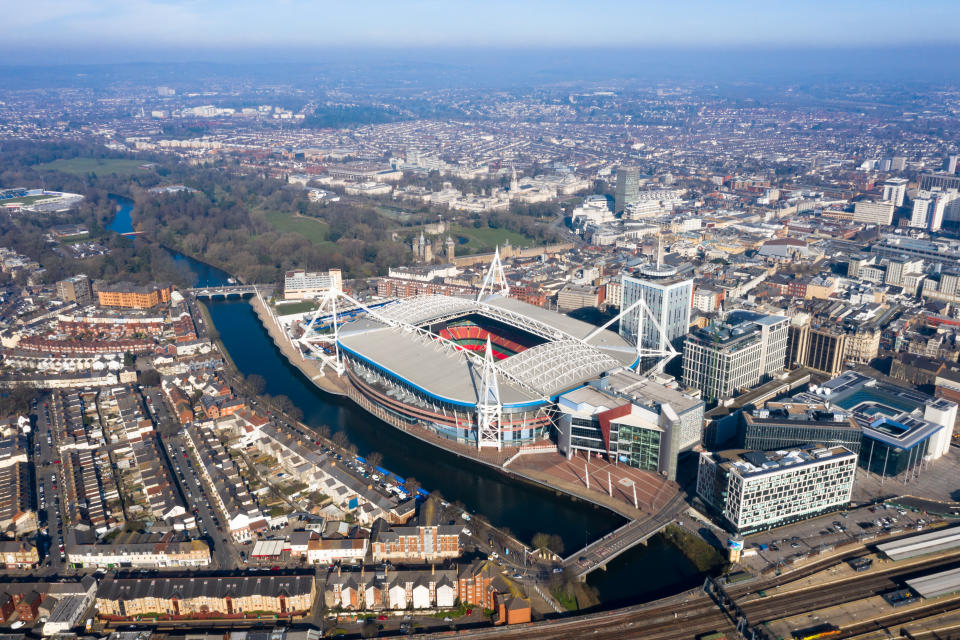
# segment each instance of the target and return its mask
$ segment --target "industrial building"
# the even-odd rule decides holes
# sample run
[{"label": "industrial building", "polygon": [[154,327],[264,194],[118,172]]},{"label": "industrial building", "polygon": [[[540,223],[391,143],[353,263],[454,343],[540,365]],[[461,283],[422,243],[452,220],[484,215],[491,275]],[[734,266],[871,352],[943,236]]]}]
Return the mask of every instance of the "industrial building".
[{"label": "industrial building", "polygon": [[767,452],[734,450],[701,454],[697,480],[697,494],[722,515],[731,530],[740,534],[748,534],[797,521],[844,507],[850,501],[858,456],[843,447],[823,447],[812,445],[786,451]]},{"label": "industrial building", "polygon": [[952,569],[908,580],[905,582],[910,588],[923,598],[928,599],[950,594],[954,594],[960,591],[960,569]]},{"label": "industrial building", "polygon": [[954,526],[919,534],[902,539],[877,545],[878,551],[891,560],[898,561],[960,548],[960,527]]}]

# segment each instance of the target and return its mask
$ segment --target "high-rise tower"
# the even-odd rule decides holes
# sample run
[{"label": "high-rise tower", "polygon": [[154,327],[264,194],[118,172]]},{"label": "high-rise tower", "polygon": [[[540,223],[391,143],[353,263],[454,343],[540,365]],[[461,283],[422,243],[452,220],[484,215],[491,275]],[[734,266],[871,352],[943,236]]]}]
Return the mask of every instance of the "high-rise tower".
[{"label": "high-rise tower", "polygon": [[636,167],[629,167],[623,166],[618,169],[617,174],[615,193],[615,213],[621,213],[630,204],[637,201],[639,196],[639,169]]}]

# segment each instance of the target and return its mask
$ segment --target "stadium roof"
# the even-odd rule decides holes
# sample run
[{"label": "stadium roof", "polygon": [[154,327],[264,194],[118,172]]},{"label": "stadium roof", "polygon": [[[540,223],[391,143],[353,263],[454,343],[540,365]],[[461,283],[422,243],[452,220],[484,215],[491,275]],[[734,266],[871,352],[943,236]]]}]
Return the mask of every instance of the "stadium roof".
[{"label": "stadium roof", "polygon": [[501,402],[506,406],[533,405],[578,385],[606,371],[633,364],[636,358],[636,349],[612,331],[602,331],[588,342],[583,340],[597,328],[590,324],[516,300],[495,295],[487,297],[483,302],[440,295],[431,295],[401,300],[381,308],[371,315],[344,325],[340,331],[340,346],[355,357],[405,380],[425,393],[440,400],[473,407],[478,401],[480,374],[475,355],[416,328],[469,314],[478,314],[538,335],[548,341],[497,363]]}]

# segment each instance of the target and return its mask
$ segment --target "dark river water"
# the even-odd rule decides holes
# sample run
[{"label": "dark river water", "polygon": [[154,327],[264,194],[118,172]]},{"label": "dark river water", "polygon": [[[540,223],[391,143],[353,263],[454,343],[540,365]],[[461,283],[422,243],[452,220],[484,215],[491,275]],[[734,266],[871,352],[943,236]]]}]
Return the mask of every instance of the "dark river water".
[{"label": "dark river water", "polygon": [[[482,514],[496,525],[509,528],[519,539],[529,542],[537,531],[561,536],[568,554],[626,522],[621,516],[585,502],[511,479],[485,467],[437,449],[403,433],[377,419],[349,401],[323,392],[286,361],[269,337],[250,305],[245,301],[212,301],[206,304],[220,337],[239,370],[245,375],[258,374],[266,380],[266,394],[288,396],[303,413],[305,423],[312,426],[328,425],[333,432],[344,431],[362,456],[374,450],[383,454],[383,466],[404,478],[415,477],[427,491],[437,490],[449,500],[459,500],[472,512]],[[703,578],[680,551],[657,536],[646,546],[636,547],[611,563],[606,571],[597,570],[589,576],[588,583],[596,587],[605,606],[673,594],[701,583]],[[194,286],[223,285],[230,276],[226,272],[171,250],[174,259],[184,264],[192,272]],[[118,216],[108,228],[121,233],[131,231],[132,200],[115,196],[119,206]]]}]

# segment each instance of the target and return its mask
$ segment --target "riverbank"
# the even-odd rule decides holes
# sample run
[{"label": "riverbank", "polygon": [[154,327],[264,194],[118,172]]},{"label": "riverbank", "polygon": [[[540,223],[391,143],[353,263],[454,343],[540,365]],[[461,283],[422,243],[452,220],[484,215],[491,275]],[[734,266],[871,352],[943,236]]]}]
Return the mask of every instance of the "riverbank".
[{"label": "riverbank", "polygon": [[336,376],[326,376],[317,362],[303,357],[297,348],[293,346],[259,296],[255,296],[249,301],[257,316],[273,342],[290,364],[297,368],[300,372],[325,392],[340,396],[347,395],[347,384],[345,380]]},{"label": "riverbank", "polygon": [[[254,297],[249,301],[257,316],[275,345],[287,360],[317,386],[326,392],[348,397],[369,413],[397,429],[430,445],[489,467],[517,481],[529,483],[576,500],[582,500],[611,511],[629,520],[645,521],[650,519],[677,494],[679,488],[656,475],[642,472],[632,472],[620,466],[602,472],[590,471],[598,476],[591,487],[589,481],[579,478],[573,462],[567,460],[554,448],[524,451],[516,449],[497,450],[490,448],[480,449],[444,438],[423,427],[409,424],[372,402],[351,385],[346,377],[325,376],[314,361],[304,358],[288,339],[260,298]],[[620,495],[605,491],[599,479],[608,480],[611,473],[620,479],[624,474],[633,476],[630,480],[646,488],[635,508],[627,494]]]}]

